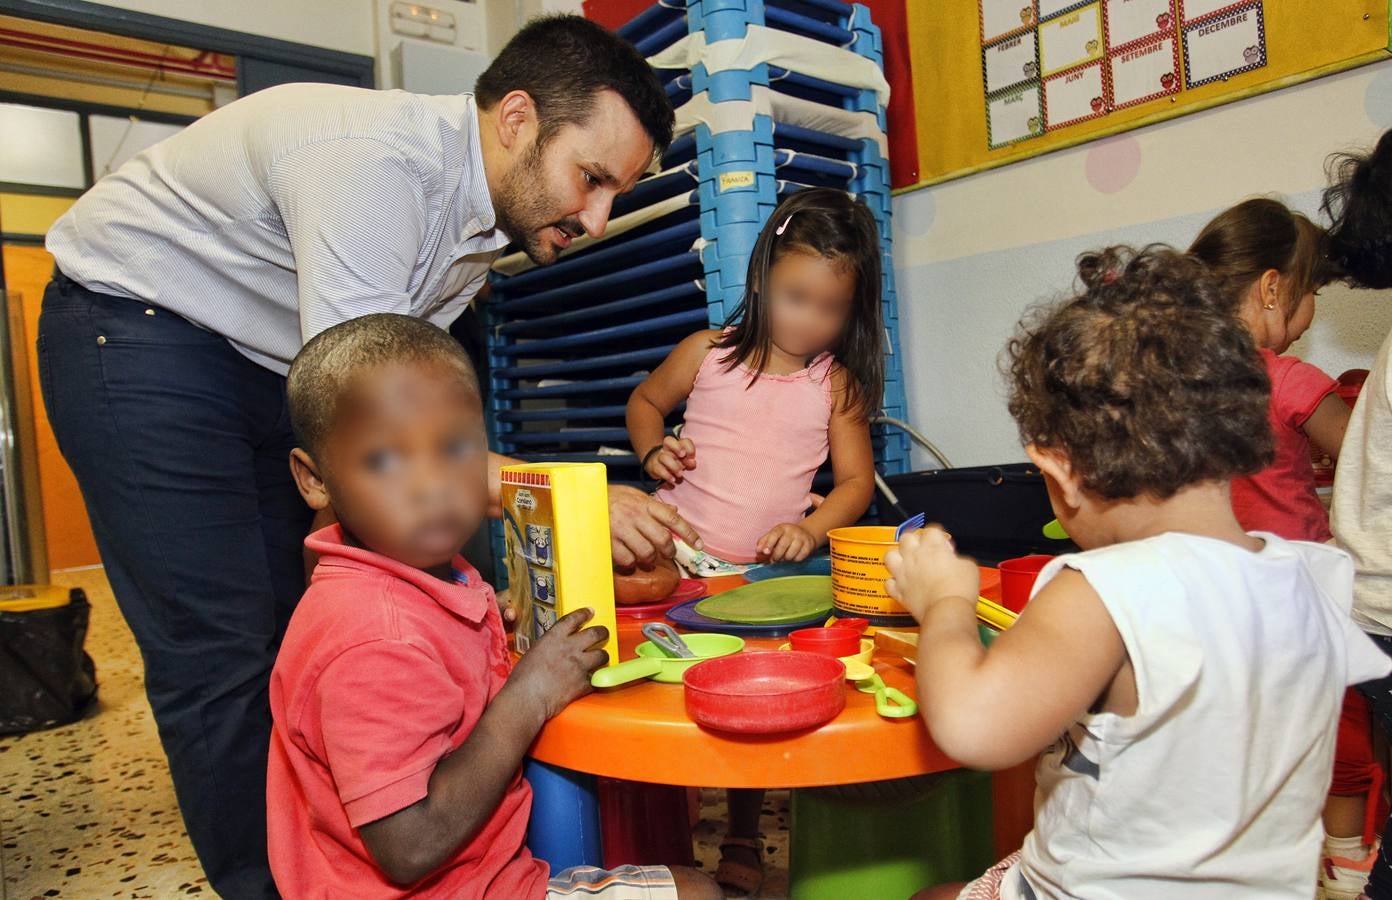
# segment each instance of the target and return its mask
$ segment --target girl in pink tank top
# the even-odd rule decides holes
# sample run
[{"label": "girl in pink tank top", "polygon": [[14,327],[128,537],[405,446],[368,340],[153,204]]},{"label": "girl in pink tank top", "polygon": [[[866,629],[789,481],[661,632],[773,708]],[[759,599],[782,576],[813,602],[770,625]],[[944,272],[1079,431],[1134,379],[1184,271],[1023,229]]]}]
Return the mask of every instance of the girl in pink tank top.
[{"label": "girl in pink tank top", "polygon": [[[880,406],[883,389],[883,333],[881,310],[881,245],[869,208],[840,190],[805,189],[783,200],[766,223],[751,253],[744,300],[723,330],[705,330],[684,339],[632,394],[627,406],[627,430],[647,476],[661,483],[656,497],[675,506],[701,537],[702,561],[739,564],[801,560],[826,543],[828,530],[857,522],[872,500],[874,471],[868,419]],[[729,829],[716,879],[727,888],[753,894],[762,880],[758,826],[762,791],[731,791]],[[809,515],[813,476],[830,454],[835,486]],[[686,408],[680,438],[666,433],[667,419],[684,401]],[[678,543],[678,560],[691,560],[693,552]]]},{"label": "girl in pink tank top", "polygon": [[[800,560],[825,543],[828,530],[858,521],[873,495],[873,463],[868,418],[880,404],[883,382],[879,238],[869,209],[841,191],[810,188],[786,198],[765,225],[752,251],[745,298],[724,330],[706,330],[686,338],[634,392],[626,408],[629,436],[648,476],[661,483],[656,496],[673,505],[696,530],[707,554],[733,564]],[[829,454],[836,478],[833,490],[809,516],[811,481]],[[680,438],[664,434],[667,417],[684,401],[686,408]]]}]

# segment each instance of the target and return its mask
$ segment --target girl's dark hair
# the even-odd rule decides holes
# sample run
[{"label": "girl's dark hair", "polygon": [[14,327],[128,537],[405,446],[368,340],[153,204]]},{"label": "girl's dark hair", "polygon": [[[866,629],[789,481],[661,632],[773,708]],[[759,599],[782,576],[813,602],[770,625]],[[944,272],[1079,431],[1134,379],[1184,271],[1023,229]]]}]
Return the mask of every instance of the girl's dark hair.
[{"label": "girl's dark hair", "polygon": [[1329,232],[1329,256],[1343,277],[1359,286],[1378,289],[1392,287],[1392,131],[1383,134],[1370,154],[1346,153],[1332,155],[1326,164],[1330,185],[1323,194],[1322,211],[1332,220]]},{"label": "girl's dark hair", "polygon": [[1188,485],[1257,473],[1274,459],[1274,443],[1267,416],[1269,379],[1251,337],[1202,263],[1171,248],[1155,244],[1140,250],[1114,247],[1078,257],[1079,294],[1058,306],[1039,311],[1008,346],[1009,406],[1025,443],[1064,452],[1087,490],[1107,500],[1145,496],[1166,499]]},{"label": "girl's dark hair", "polygon": [[480,109],[491,109],[512,90],[524,90],[535,103],[538,121],[537,148],[543,148],[564,125],[584,125],[590,118],[598,90],[611,89],[629,105],[660,156],[672,142],[674,122],[673,109],[654,70],[631,43],[594,22],[575,15],[546,15],[533,18],[508,42],[477,80],[473,91]]},{"label": "girl's dark hair", "polygon": [[[855,272],[856,286],[849,321],[831,352],[848,375],[842,407],[869,419],[881,405],[884,386],[884,340],[881,305],[881,251],[876,223],[868,207],[840,189],[809,188],[785,197],[767,220],[751,252],[744,299],[724,325],[730,329],[714,346],[731,350],[722,360],[728,370],[747,363],[756,380],[768,363],[772,334],[765,288],[771,267],[785,254],[796,249],[847,265]],[[775,233],[786,222],[782,235]]]},{"label": "girl's dark hair", "polygon": [[1325,232],[1303,215],[1289,209],[1284,203],[1268,198],[1252,198],[1223,211],[1204,227],[1188,251],[1208,267],[1234,311],[1238,310],[1249,287],[1267,270],[1276,270],[1288,280],[1289,290],[1283,299],[1286,318],[1293,316],[1302,296],[1327,284],[1334,277],[1328,262]]}]

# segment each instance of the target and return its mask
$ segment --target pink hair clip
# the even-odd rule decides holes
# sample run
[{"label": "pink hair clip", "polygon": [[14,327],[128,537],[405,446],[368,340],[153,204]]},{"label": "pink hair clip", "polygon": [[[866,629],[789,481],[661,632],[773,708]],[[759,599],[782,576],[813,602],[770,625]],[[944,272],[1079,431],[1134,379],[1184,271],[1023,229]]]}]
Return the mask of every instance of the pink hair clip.
[{"label": "pink hair clip", "polygon": [[775,233],[778,237],[782,235],[790,222],[794,214],[790,213],[788,217],[783,222],[776,230]]}]

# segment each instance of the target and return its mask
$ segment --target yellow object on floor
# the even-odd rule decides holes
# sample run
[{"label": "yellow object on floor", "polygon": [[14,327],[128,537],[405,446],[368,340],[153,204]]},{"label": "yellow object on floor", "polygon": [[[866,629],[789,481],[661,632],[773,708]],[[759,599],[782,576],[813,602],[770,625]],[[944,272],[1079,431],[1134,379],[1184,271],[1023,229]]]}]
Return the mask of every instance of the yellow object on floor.
[{"label": "yellow object on floor", "polygon": [[18,613],[57,608],[68,605],[70,601],[70,590],[64,587],[53,585],[14,585],[0,587],[0,612]]}]

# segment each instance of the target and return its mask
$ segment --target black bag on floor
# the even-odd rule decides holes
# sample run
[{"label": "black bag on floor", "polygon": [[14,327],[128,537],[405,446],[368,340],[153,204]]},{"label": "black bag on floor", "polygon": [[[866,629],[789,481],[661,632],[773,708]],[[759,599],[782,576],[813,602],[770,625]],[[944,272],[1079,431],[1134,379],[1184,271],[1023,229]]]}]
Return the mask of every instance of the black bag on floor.
[{"label": "black bag on floor", "polygon": [[0,610],[0,734],[24,733],[67,723],[79,718],[95,697],[97,690],[93,660],[83,650],[91,610],[84,592],[74,588],[70,593],[70,602],[62,606],[18,612]]}]

